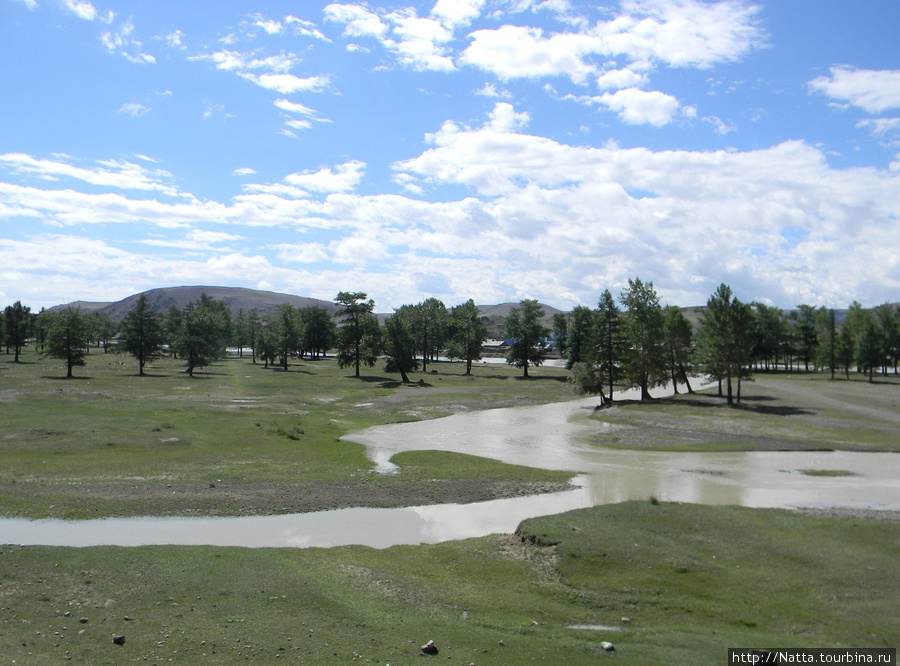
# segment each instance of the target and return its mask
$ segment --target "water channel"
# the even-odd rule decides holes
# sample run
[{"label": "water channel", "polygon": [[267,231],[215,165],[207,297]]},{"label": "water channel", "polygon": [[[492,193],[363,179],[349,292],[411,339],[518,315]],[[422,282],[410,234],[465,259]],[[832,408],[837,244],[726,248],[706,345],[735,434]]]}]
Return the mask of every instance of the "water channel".
[{"label": "water channel", "polygon": [[[889,453],[829,452],[750,452],[682,453],[615,450],[590,445],[586,436],[601,426],[586,417],[597,402],[596,397],[561,403],[466,413],[433,420],[376,427],[346,435],[346,439],[363,444],[381,472],[392,473],[391,457],[400,451],[429,449],[478,455],[509,463],[578,472],[576,489],[566,492],[461,505],[451,504],[392,509],[347,509],[303,514],[225,518],[130,518],[83,521],[0,519],[0,543],[76,546],[109,545],[132,546],[157,544],[262,547],[329,547],[354,544],[383,548],[400,544],[431,543],[512,531],[526,518],[633,499],[738,505],[753,507],[844,507],[900,511],[900,455]],[[808,476],[800,470],[845,470],[853,476]]]}]

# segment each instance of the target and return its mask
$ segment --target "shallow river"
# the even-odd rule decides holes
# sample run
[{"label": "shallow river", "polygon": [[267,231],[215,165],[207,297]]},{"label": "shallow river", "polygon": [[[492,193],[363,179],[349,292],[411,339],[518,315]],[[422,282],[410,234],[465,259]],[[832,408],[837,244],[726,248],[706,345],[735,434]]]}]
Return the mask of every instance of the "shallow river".
[{"label": "shallow river", "polygon": [[[389,458],[400,451],[430,449],[473,454],[510,463],[578,472],[578,488],[568,492],[463,505],[442,505],[394,509],[350,509],[295,515],[230,518],[152,518],[76,521],[0,519],[0,543],[73,546],[174,544],[261,547],[326,547],[354,544],[383,548],[391,545],[429,543],[513,531],[522,519],[632,499],[739,505],[755,507],[845,507],[900,510],[900,455],[886,453],[812,452],[675,453],[611,450],[589,445],[584,437],[599,426],[587,417],[597,398],[588,398],[564,403],[466,413],[434,420],[377,427],[349,434],[346,439],[365,444],[372,459],[385,474],[394,470]],[[799,470],[846,470],[854,476],[808,476]]]}]

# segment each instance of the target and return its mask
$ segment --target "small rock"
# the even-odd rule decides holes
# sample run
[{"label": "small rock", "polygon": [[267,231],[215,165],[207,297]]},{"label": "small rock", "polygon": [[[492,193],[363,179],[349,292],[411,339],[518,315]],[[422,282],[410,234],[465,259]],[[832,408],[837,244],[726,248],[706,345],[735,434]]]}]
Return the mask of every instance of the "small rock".
[{"label": "small rock", "polygon": [[79,621],[81,624],[85,624],[89,622],[88,618],[84,617],[83,617],[79,619]]},{"label": "small rock", "polygon": [[498,646],[505,646],[505,642],[503,640],[499,640],[498,642]]},{"label": "small rock", "polygon": [[621,622],[624,623],[630,623],[630,618],[624,616],[621,618]]},{"label": "small rock", "polygon": [[615,646],[611,643],[606,641],[602,641],[601,646],[605,651],[610,652],[615,651]]},{"label": "small rock", "polygon": [[124,645],[125,641],[125,636],[123,635],[118,635],[113,638],[113,643],[119,645]]},{"label": "small rock", "polygon": [[433,655],[438,654],[439,651],[435,644],[433,640],[429,640],[425,645],[421,646],[421,651],[426,654]]}]

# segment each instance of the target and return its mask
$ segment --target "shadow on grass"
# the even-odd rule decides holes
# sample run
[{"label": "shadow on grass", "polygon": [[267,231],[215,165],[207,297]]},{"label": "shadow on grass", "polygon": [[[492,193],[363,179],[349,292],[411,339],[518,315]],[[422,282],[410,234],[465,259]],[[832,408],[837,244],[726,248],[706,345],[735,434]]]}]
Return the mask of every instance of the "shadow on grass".
[{"label": "shadow on grass", "polygon": [[[815,411],[788,405],[778,404],[764,404],[778,401],[776,397],[755,395],[742,397],[740,403],[735,399],[734,405],[729,405],[725,396],[711,396],[703,397],[696,394],[680,394],[676,396],[647,401],[622,401],[615,404],[653,404],[654,402],[672,404],[680,404],[692,407],[711,409],[732,409],[777,416],[788,416],[815,415]],[[677,401],[672,399],[677,397]]]},{"label": "shadow on grass", "polygon": [[41,378],[51,381],[78,381],[89,380],[93,378],[91,376],[79,375],[74,375],[70,377],[63,375],[45,375]]}]

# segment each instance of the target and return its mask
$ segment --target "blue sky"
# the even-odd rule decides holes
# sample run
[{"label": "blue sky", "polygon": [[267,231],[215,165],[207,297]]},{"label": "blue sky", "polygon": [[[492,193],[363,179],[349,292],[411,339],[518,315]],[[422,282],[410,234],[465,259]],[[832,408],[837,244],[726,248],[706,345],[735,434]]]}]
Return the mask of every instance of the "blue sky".
[{"label": "blue sky", "polygon": [[893,0],[700,1],[696,0],[431,0],[420,2],[121,2],[114,0],[0,0],[0,304],[21,300],[35,309],[76,300],[112,301],[158,286],[205,284],[259,288],[331,300],[340,290],[366,291],[381,311],[434,296],[453,306],[470,298],[484,304],[535,298],[556,307],[593,306],[604,288],[618,293],[631,277],[652,281],[666,303],[701,305],[722,281],[740,298],[789,307],[802,303],[845,308],[854,298],[867,306],[900,299],[900,2]]}]

